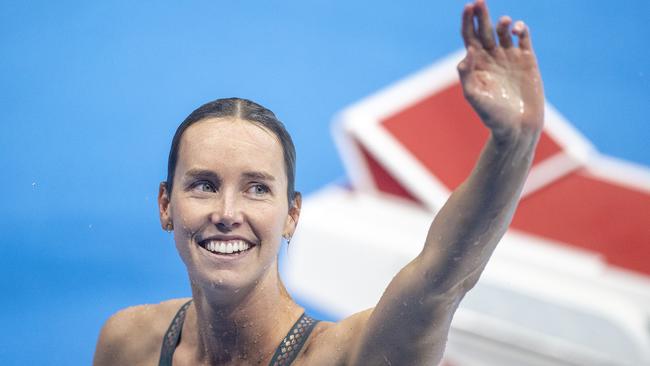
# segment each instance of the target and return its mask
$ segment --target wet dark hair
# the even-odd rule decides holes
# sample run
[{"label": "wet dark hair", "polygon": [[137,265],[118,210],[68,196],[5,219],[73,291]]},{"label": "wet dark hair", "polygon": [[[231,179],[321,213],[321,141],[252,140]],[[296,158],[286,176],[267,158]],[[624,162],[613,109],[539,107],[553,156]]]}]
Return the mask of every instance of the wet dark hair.
[{"label": "wet dark hair", "polygon": [[296,156],[294,144],[282,121],[278,120],[274,113],[261,105],[249,100],[241,98],[225,98],[215,100],[207,103],[194,110],[178,127],[173,138],[168,160],[168,168],[166,184],[168,195],[171,199],[174,176],[178,158],[178,152],[182,136],[185,130],[195,123],[208,118],[238,118],[258,125],[272,132],[278,139],[283,149],[284,161],[288,185],[286,190],[290,208],[295,195],[295,168]]}]

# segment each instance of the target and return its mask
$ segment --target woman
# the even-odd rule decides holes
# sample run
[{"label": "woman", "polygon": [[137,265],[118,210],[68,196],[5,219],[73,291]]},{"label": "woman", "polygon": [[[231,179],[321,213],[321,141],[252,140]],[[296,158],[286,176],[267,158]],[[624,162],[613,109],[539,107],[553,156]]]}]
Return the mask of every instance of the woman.
[{"label": "woman", "polygon": [[[289,297],[278,275],[278,252],[282,238],[290,240],[300,217],[301,196],[293,191],[295,153],[289,136],[270,111],[249,101],[233,99],[214,101],[194,111],[178,129],[172,144],[167,182],[161,183],[158,197],[162,228],[173,232],[176,245],[189,273],[193,298],[127,308],[111,317],[102,329],[94,361],[95,365],[339,365],[434,365],[441,359],[453,314],[466,292],[473,287],[511,219],[543,124],[543,89],[526,25],[502,16],[496,27],[496,40],[484,0],[478,0],[463,10],[462,34],[468,54],[458,67],[465,96],[492,134],[469,178],[455,191],[433,221],[422,252],[395,276],[375,308],[358,313],[337,323],[319,322],[303,315],[303,309]],[[518,38],[518,46],[513,43],[511,33]]]}]

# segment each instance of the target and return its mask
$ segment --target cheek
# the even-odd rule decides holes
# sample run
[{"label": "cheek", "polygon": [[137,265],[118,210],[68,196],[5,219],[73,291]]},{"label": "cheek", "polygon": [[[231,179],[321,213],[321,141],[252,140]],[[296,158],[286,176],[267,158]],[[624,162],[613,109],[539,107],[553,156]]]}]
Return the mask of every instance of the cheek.
[{"label": "cheek", "polygon": [[201,226],[205,224],[205,220],[209,214],[208,206],[194,203],[188,200],[177,200],[172,207],[172,219],[176,228],[179,230],[179,234],[186,235],[197,231]]},{"label": "cheek", "polygon": [[286,220],[286,213],[280,208],[272,206],[267,206],[265,207],[259,207],[255,210],[251,211],[249,218],[251,226],[257,230],[264,232],[266,236],[273,236],[269,238],[264,239],[276,239],[275,237],[281,236],[284,229],[284,225]]}]

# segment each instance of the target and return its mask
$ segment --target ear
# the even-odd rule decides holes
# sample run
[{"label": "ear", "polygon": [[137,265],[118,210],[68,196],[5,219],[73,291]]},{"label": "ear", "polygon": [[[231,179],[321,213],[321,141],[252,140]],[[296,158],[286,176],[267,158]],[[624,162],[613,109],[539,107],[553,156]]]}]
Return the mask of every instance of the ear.
[{"label": "ear", "polygon": [[166,182],[162,181],[159,186],[158,199],[159,214],[161,226],[163,230],[168,230],[173,223],[172,222],[171,217],[170,200]]},{"label": "ear", "polygon": [[292,237],[296,229],[298,222],[300,214],[301,209],[302,199],[300,192],[295,192],[291,207],[289,209],[287,219],[285,223],[285,226],[283,234]]}]

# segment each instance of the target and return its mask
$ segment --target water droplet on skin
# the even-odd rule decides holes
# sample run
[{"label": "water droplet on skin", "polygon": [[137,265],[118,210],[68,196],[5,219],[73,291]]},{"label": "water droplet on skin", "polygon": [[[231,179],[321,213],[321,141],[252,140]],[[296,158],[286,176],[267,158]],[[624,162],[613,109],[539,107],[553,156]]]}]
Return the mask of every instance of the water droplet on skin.
[{"label": "water droplet on skin", "polygon": [[509,96],[506,89],[502,87],[500,91],[501,91],[501,97],[505,99],[509,99]]},{"label": "water droplet on skin", "polygon": [[478,246],[480,243],[480,241],[478,240],[473,242],[473,246]]}]

